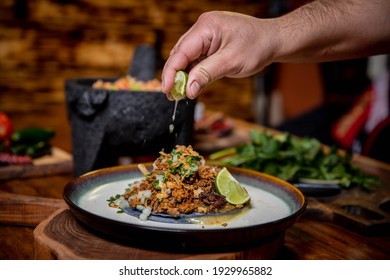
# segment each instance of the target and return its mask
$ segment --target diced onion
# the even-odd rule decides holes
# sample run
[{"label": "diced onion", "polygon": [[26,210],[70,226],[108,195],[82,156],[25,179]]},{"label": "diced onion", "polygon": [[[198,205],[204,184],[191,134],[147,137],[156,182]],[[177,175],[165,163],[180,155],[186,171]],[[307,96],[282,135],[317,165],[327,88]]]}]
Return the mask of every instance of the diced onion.
[{"label": "diced onion", "polygon": [[117,204],[119,208],[123,208],[128,206],[128,201],[122,197],[121,198],[117,200]]},{"label": "diced onion", "polygon": [[140,220],[145,221],[146,221],[150,214],[151,214],[151,209],[152,211],[151,207],[147,207],[149,206],[145,207],[142,211],[142,212],[139,217]]},{"label": "diced onion", "polygon": [[148,217],[149,216],[143,213],[142,212],[139,216],[139,219],[142,221],[146,221]]},{"label": "diced onion", "polygon": [[136,208],[137,210],[142,211],[143,211],[145,207],[142,205],[137,205]]},{"label": "diced onion", "polygon": [[148,217],[151,213],[151,209],[152,211],[151,207],[148,207],[148,206],[144,208],[142,212],[144,214],[148,215]]},{"label": "diced onion", "polygon": [[145,198],[150,198],[152,194],[152,191],[148,189],[149,190],[145,190],[144,195]]}]

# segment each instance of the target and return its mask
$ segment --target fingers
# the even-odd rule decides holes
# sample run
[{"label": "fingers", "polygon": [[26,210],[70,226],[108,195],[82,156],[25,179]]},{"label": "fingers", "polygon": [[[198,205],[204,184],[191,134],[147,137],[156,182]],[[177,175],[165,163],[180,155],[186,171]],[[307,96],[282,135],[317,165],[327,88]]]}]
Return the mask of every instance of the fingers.
[{"label": "fingers", "polygon": [[176,72],[183,69],[190,68],[187,84],[186,92],[187,98],[193,99],[199,96],[203,88],[212,82],[224,76],[227,71],[227,67],[228,63],[222,63],[227,60],[217,53],[204,59],[200,58],[193,62],[187,56],[179,52],[170,56],[163,70],[163,92],[167,94],[168,99],[172,100],[168,91],[173,87]]},{"label": "fingers", "polygon": [[203,48],[204,49],[208,47],[204,45],[198,40],[190,37],[185,40],[181,39],[173,49],[170,56],[164,66],[162,76],[162,91],[165,93],[169,93],[169,91],[173,86],[174,82],[174,78],[177,71],[182,70],[188,70],[197,64],[197,59],[201,56]]},{"label": "fingers", "polygon": [[177,71],[186,69],[186,68],[188,64],[188,60],[186,56],[181,53],[177,53],[175,54],[170,56],[165,64],[162,75],[162,92],[166,94],[168,99],[172,101],[174,100],[172,96],[171,96],[169,92],[172,88],[174,84],[174,82],[175,76]]},{"label": "fingers", "polygon": [[[183,70],[189,71],[189,80],[191,77],[192,70],[199,62],[200,58],[204,57],[206,54],[211,55],[209,54],[218,49],[218,47],[210,49],[213,38],[212,31],[205,27],[202,22],[196,22],[178,41],[170,53],[170,55],[164,66],[162,74],[162,91],[167,94],[169,99],[169,90],[173,87],[176,71]],[[194,98],[199,95],[196,91],[192,91],[197,93],[188,95],[189,98]],[[196,88],[196,83],[192,85]],[[187,84],[187,88],[190,83],[189,81]]]},{"label": "fingers", "polygon": [[180,70],[186,69],[189,73],[186,91],[187,98],[193,99],[199,96],[201,92],[207,85],[216,80],[232,73],[236,64],[232,63],[233,59],[233,55],[223,49],[222,49],[207,57],[196,54],[186,53],[180,49],[177,49],[169,58],[164,67],[162,79],[163,81],[163,92],[166,93],[170,101],[169,91],[173,86],[176,72]]}]

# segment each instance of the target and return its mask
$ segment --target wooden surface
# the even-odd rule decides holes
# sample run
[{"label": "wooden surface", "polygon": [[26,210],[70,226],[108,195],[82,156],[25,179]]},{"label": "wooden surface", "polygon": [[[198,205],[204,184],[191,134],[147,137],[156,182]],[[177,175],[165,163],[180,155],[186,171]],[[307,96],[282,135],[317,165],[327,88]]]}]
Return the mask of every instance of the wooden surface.
[{"label": "wooden surface", "polygon": [[267,242],[256,247],[247,250],[228,252],[193,253],[179,252],[168,252],[153,250],[137,247],[133,247],[110,240],[99,236],[92,233],[79,224],[72,214],[69,209],[60,209],[47,219],[38,225],[34,231],[35,244],[34,249],[36,259],[248,259],[252,258],[261,259],[266,259],[275,258],[276,254],[283,244],[283,235],[279,236],[273,240]]},{"label": "wooden surface", "polygon": [[[314,205],[318,202],[311,201],[312,205],[307,211],[302,219],[287,232],[287,236],[278,236],[273,240],[268,240],[262,244],[252,248],[239,251],[190,253],[182,252],[167,252],[131,246],[113,241],[87,229],[79,223],[67,208],[62,208],[58,210],[37,226],[34,231],[34,258],[39,259],[389,259],[390,241],[388,237],[364,237],[355,232],[347,233],[344,224],[340,229],[333,219],[325,221],[334,214],[328,209],[321,210],[322,205]],[[363,251],[358,245],[364,240],[371,242]],[[311,238],[303,240],[303,236],[307,236],[313,234]],[[328,244],[332,244],[332,250],[326,249]],[[342,238],[337,234],[342,234],[348,234]],[[349,254],[344,254],[345,250],[349,250]],[[313,238],[321,236],[324,238]]]},{"label": "wooden surface", "polygon": [[[330,250],[322,252],[321,258],[339,259],[350,258],[358,258],[369,259],[374,258],[387,259],[389,252],[390,213],[387,205],[390,201],[390,189],[386,183],[382,183],[382,186],[370,194],[358,188],[343,191],[338,195],[323,197],[308,197],[308,205],[300,222],[287,232],[286,245],[284,245],[284,236],[266,242],[260,246],[246,250],[220,253],[216,252],[205,254],[192,254],[176,252],[153,251],[142,248],[124,245],[104,238],[80,225],[70,211],[66,209],[60,209],[37,226],[34,232],[35,244],[34,250],[35,258],[52,259],[150,259],[186,259],[191,258],[214,259],[242,259],[255,258],[259,259],[310,258],[316,258],[317,254],[310,255],[308,251],[302,249],[308,246],[313,250],[324,250],[327,243],[336,244],[335,247],[340,248],[337,252]],[[311,244],[313,239],[304,240],[301,249],[297,250],[296,240],[290,237],[289,233],[305,228],[305,235],[314,231],[316,235],[329,231],[329,226],[347,229],[355,235],[352,239],[348,233],[346,239],[333,236],[331,230],[328,237],[316,241],[315,245]],[[360,241],[354,239],[360,235],[375,240],[373,246],[378,246],[378,241],[384,239],[384,250],[377,252],[377,248],[371,248],[363,254],[358,247],[347,256],[342,255],[343,247],[357,246]],[[373,167],[384,169],[378,173],[382,182],[388,182],[390,174],[390,166],[364,158],[360,158],[363,164],[367,161]],[[248,134],[249,129],[264,129],[262,128],[244,123],[236,127],[236,132],[227,138],[237,137],[240,141],[247,141],[242,135]],[[304,227],[308,223],[315,223],[316,228]],[[293,253],[289,251],[289,246],[294,247]],[[204,147],[203,143],[198,143],[197,147]],[[93,250],[84,250],[85,247],[94,248]],[[206,138],[204,143],[210,143]],[[214,143],[219,148],[220,143]],[[236,121],[237,126],[241,121]],[[222,144],[227,139],[222,139]],[[379,236],[376,240],[373,236]]]},{"label": "wooden surface", "polygon": [[33,164],[29,165],[18,165],[2,166],[0,169],[0,180],[6,180],[31,177],[42,176],[65,173],[66,174],[72,172],[73,168],[73,160],[71,155],[67,152],[63,150],[56,147],[53,147],[50,155],[47,155],[33,160]]},{"label": "wooden surface", "polygon": [[[61,230],[62,237],[69,238],[76,244],[81,240],[91,238],[91,234],[78,224],[68,213],[62,197],[63,188],[68,181],[73,178],[72,174],[55,174],[48,176],[6,180],[0,181],[0,259],[69,258],[87,258],[102,259],[110,257],[95,248],[91,254],[78,252],[76,248],[66,251],[67,255],[60,255],[61,243],[55,242],[52,234]],[[335,201],[321,201],[310,199],[307,210],[295,224],[286,232],[284,243],[275,258],[280,259],[390,259],[390,233],[385,231],[369,235],[360,233],[352,227],[345,226],[335,219]],[[122,247],[124,245],[113,243],[123,250],[128,249],[128,259],[145,258],[149,255],[154,258],[262,258],[260,251],[255,248],[250,252],[232,252],[221,254],[191,254],[187,255],[177,254],[170,257],[158,251],[152,252]],[[389,190],[390,186],[390,169],[389,165],[364,157],[356,156],[354,161],[365,170],[380,177],[382,184],[381,188]],[[65,133],[63,136],[53,139],[57,146],[65,150],[70,148],[70,135]],[[234,120],[236,126],[243,130],[258,129],[263,130],[264,128],[239,120]],[[98,249],[113,245],[112,241],[92,235],[98,242]],[[360,202],[363,195],[367,200],[371,195],[350,192],[350,201]],[[389,215],[388,196],[383,195],[381,199],[383,211]],[[65,222],[59,227],[55,228],[51,227],[54,218]],[[32,116],[20,115],[16,122],[25,123]],[[61,108],[53,106],[47,111],[63,112]],[[52,123],[57,123],[62,117],[52,118]],[[40,116],[35,115],[37,122]],[[120,253],[125,255],[125,250]],[[71,247],[69,243],[65,246]]]},{"label": "wooden surface", "polygon": [[0,192],[0,222],[7,225],[24,226],[36,227],[43,220],[47,218],[54,212],[59,208],[63,208],[66,207],[66,203],[62,199],[48,198],[37,197],[33,196],[19,195],[14,194],[5,192]]}]

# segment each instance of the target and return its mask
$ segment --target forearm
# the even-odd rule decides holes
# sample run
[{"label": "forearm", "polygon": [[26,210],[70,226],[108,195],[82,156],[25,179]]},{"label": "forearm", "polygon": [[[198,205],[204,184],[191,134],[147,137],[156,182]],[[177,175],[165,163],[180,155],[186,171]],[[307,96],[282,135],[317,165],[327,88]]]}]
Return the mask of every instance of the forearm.
[{"label": "forearm", "polygon": [[249,76],[264,69],[268,65],[274,62],[288,62],[292,63],[317,62],[354,58],[384,53],[390,53],[390,0],[317,0],[301,7],[284,16],[271,19],[262,19],[235,13],[215,11],[202,14],[194,25],[181,37],[172,50],[170,56],[165,65],[162,73],[163,91],[168,94],[173,85],[175,74],[178,70],[189,69],[189,76],[187,86],[187,97],[192,98],[197,97],[205,86],[217,79],[224,77],[230,77],[237,78]]},{"label": "forearm", "polygon": [[390,53],[390,0],[319,0],[310,3],[282,17],[275,19],[275,23],[277,47],[273,61],[278,62],[314,62],[353,58],[381,53]]}]

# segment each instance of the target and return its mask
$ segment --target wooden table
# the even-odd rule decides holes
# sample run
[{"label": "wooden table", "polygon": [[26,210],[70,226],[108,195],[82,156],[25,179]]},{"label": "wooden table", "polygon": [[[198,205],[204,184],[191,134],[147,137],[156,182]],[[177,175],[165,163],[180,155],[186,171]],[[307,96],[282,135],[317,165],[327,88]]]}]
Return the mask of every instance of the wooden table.
[{"label": "wooden table", "polygon": [[[101,259],[115,259],[117,255],[111,251],[107,252],[106,248],[114,246],[121,253],[120,258],[137,259],[202,259],[263,258],[264,254],[259,256],[256,248],[239,252],[231,252],[203,254],[195,254],[169,253],[133,248],[94,236],[96,242],[94,247],[82,247],[89,243],[87,235],[91,234],[74,220],[62,198],[62,193],[64,186],[72,177],[71,173],[65,174],[55,174],[28,178],[4,180],[0,181],[0,259],[32,259],[36,258],[51,259],[78,259],[82,258]],[[343,200],[309,198],[306,211],[297,222],[286,233],[281,245],[281,249],[273,257],[277,259],[390,259],[390,236],[389,227],[382,227],[381,222],[387,221],[390,210],[390,196],[386,196],[390,188],[390,166],[374,160],[359,156],[354,161],[366,171],[379,177],[382,183],[380,195],[363,193],[357,190],[348,191]],[[361,202],[365,209],[370,209],[372,200],[381,203],[383,217],[370,216],[365,212],[371,220],[367,223],[352,219],[346,222],[344,216],[340,214],[343,210],[348,210],[347,205],[355,205]],[[52,237],[46,248],[42,245],[42,237],[50,233],[50,229],[43,233],[44,227],[54,219],[59,219],[62,224],[60,229],[68,232],[64,238],[70,238],[68,242],[58,243]],[[265,129],[259,126],[238,120],[234,120],[235,125],[242,135],[252,129]],[[57,140],[56,144],[65,149],[69,146],[69,135],[64,135],[61,142]],[[272,244],[258,250],[272,250],[272,246],[278,244]]]}]

